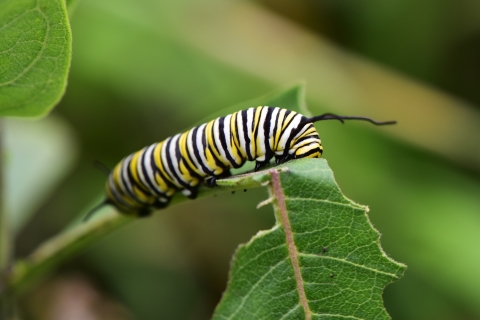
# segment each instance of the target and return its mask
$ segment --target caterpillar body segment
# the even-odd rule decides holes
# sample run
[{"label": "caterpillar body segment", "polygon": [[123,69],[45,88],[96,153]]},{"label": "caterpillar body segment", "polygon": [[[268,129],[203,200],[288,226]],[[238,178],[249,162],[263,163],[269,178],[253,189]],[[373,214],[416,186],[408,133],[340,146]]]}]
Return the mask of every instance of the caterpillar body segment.
[{"label": "caterpillar body segment", "polygon": [[111,204],[123,213],[147,217],[153,209],[166,207],[172,196],[179,191],[193,200],[197,194],[197,188],[204,181],[210,186],[214,186],[216,179],[229,176],[231,168],[239,168],[247,161],[256,161],[255,172],[265,166],[274,157],[277,164],[293,159],[321,157],[323,152],[321,141],[313,123],[322,120],[362,120],[378,125],[394,124],[396,121],[378,122],[366,117],[338,116],[330,113],[309,118],[290,110],[274,107],[261,106],[239,111],[227,116],[221,117],[146,147],[126,157],[118,163],[109,175],[106,185],[106,200],[87,214],[84,220],[88,219],[94,211],[102,205]]}]

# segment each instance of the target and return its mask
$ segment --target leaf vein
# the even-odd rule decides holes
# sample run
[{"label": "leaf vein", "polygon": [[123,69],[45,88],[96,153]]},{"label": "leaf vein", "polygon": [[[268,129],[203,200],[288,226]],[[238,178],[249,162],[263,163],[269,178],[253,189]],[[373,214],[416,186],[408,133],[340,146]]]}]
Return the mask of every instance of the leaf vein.
[{"label": "leaf vein", "polygon": [[237,308],[227,319],[232,319],[241,309],[247,299],[250,295],[259,285],[262,281],[278,267],[283,263],[285,262],[285,259],[282,259],[275,265],[270,268],[250,289],[246,295],[242,297],[241,302]]},{"label": "leaf vein", "polygon": [[386,275],[392,277],[396,279],[400,278],[395,274],[390,273],[375,269],[359,264],[344,259],[327,256],[320,256],[312,254],[302,253],[300,251],[299,255],[306,257],[332,260],[346,263],[354,266],[359,268],[371,271],[375,273]]},{"label": "leaf vein", "polygon": [[344,203],[332,201],[324,199],[305,198],[293,197],[285,197],[285,200],[292,201],[311,201],[327,203],[337,205],[343,206],[355,209],[357,209],[359,208],[355,206],[350,203]]}]

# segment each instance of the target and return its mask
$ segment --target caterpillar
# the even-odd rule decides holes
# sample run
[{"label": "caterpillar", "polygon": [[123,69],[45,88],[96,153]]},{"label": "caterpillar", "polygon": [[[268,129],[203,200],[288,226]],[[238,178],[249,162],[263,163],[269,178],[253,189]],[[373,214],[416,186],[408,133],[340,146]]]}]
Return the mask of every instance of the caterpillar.
[{"label": "caterpillar", "polygon": [[101,206],[109,204],[126,214],[134,214],[142,217],[150,215],[153,210],[166,207],[174,194],[179,191],[193,200],[197,195],[197,188],[202,183],[215,187],[217,179],[230,176],[230,168],[240,168],[247,161],[256,161],[255,171],[261,170],[274,157],[277,165],[295,158],[321,158],[323,151],[321,141],[313,123],[324,120],[363,120],[378,125],[387,125],[396,123],[396,121],[378,122],[366,117],[340,116],[328,113],[308,118],[296,112],[276,107],[261,106],[236,112],[201,125],[148,146],[126,157],[118,163],[109,175],[106,185],[106,199],[98,206],[88,213],[84,220],[88,219],[93,212]]}]

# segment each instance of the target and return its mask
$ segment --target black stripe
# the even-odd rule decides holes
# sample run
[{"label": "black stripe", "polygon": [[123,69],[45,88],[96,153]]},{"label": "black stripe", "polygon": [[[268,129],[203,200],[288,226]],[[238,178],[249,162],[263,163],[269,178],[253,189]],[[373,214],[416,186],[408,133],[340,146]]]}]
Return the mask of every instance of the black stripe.
[{"label": "black stripe", "polygon": [[[224,125],[225,117],[220,117],[219,120],[219,132],[220,136],[219,137],[221,142],[222,148],[223,148],[226,155],[227,160],[231,163],[232,167],[237,167],[237,165],[234,159],[230,153],[228,149],[227,142],[227,138],[224,133]],[[228,134],[228,139],[230,144],[231,136],[231,130]]]},{"label": "black stripe", "polygon": [[272,150],[272,146],[270,146],[270,131],[272,114],[274,109],[269,107],[264,121],[264,137],[266,153],[265,156],[265,161],[269,161],[273,156],[274,154]]},{"label": "black stripe", "polygon": [[[150,190],[145,189],[144,186],[136,182],[133,176],[133,174],[131,170],[130,171],[130,166],[133,160],[133,155],[131,159],[128,163],[127,166],[127,174],[129,179],[132,186],[132,191],[134,195],[134,197],[138,199],[138,201],[143,203],[135,194],[133,187],[138,187],[143,194],[148,197],[149,196],[151,195],[149,191]],[[133,169],[136,170],[136,168]]]},{"label": "black stripe", "polygon": [[[239,133],[237,122],[238,120],[238,112],[234,112],[236,113],[232,114],[232,118],[236,119],[235,120],[234,123],[235,133],[236,141],[235,139],[233,140],[235,145],[239,150],[241,149]],[[243,159],[242,155],[240,152],[239,156]],[[232,131],[232,127],[231,125],[231,129]],[[237,143],[238,141],[238,145]]]},{"label": "black stripe", "polygon": [[[216,155],[216,154],[214,151],[215,148],[218,154],[219,153],[218,148],[216,144],[215,139],[214,128],[215,124],[214,122],[211,128],[212,144],[213,145],[208,144],[208,148],[210,149],[211,153],[217,167],[220,168],[224,169],[225,167],[225,166],[221,161]],[[205,127],[205,136],[204,138],[206,139],[206,128],[208,127]],[[206,140],[205,141],[206,144]]]},{"label": "black stripe", "polygon": [[[273,147],[272,145],[272,150],[275,149],[275,152],[278,146],[275,144],[278,144],[278,141],[275,141],[276,131],[277,133],[278,127],[278,118],[280,117],[280,113],[282,109],[278,108],[275,109],[278,109],[277,115],[275,119],[274,120],[274,124],[273,137],[274,141],[273,141],[275,145]],[[280,136],[279,139],[281,136],[280,134]]]},{"label": "black stripe", "polygon": [[[284,133],[283,129],[285,121],[287,117],[291,112],[290,110],[286,110],[285,114],[284,115],[280,124],[280,134],[279,141],[280,141]],[[288,152],[288,143],[287,145],[286,143],[285,148],[283,155],[286,155]]]},{"label": "black stripe", "polygon": [[[152,146],[148,146],[141,155],[139,161],[141,161],[141,169],[145,180],[150,187],[150,188],[156,196],[163,196],[165,195],[157,190],[158,186],[156,185],[154,177],[150,177],[147,170],[145,161],[146,155],[146,151]],[[153,156],[153,152],[152,151],[151,166],[152,169],[154,175],[156,173],[155,172],[159,171],[155,164]],[[153,147],[153,151],[154,149],[156,147]]]},{"label": "black stripe", "polygon": [[[291,130],[290,135],[287,140],[286,143],[285,148],[285,152],[284,154],[289,151],[289,147],[293,139],[302,128],[298,126]],[[290,121],[288,122],[287,127],[291,124],[290,123],[294,121],[297,116],[297,115],[298,114],[294,115]],[[298,124],[301,125],[301,123]]]},{"label": "black stripe", "polygon": [[322,154],[322,150],[318,148],[314,148],[316,149],[313,149],[305,153],[301,154],[298,158],[302,158],[307,157],[307,156],[317,152],[321,152],[319,153]]},{"label": "black stripe", "polygon": [[[115,184],[115,180],[113,176],[111,178],[112,181],[111,182],[109,177],[108,188],[110,189],[110,193],[112,194],[115,199],[114,200],[122,206],[128,208],[126,209],[130,209],[132,207],[123,199],[127,197],[126,196],[122,190],[118,188],[119,187]],[[113,188],[110,186],[113,185]]]},{"label": "black stripe", "polygon": [[[145,186],[139,176],[139,174],[140,173],[136,172],[139,179],[139,182],[136,181],[133,176],[133,171],[132,173],[130,165],[129,163],[128,169],[129,177],[132,182],[133,180],[134,185],[138,187],[145,195],[149,196],[152,194],[151,193],[147,186]],[[138,171],[137,166],[138,168],[138,161],[137,164],[133,169],[133,170]],[[138,160],[139,162],[141,158],[141,154],[145,153],[142,151],[139,157],[138,156]],[[133,156],[132,159],[130,162],[130,164],[133,160]]]},{"label": "black stripe", "polygon": [[247,155],[247,160],[251,161],[255,160],[254,159],[250,151],[250,138],[248,133],[247,120],[248,122],[247,110],[244,110],[240,112],[242,112],[243,126],[245,145],[245,151]]},{"label": "black stripe", "polygon": [[[139,204],[142,204],[139,200],[135,195],[133,191],[133,185],[130,181],[128,166],[130,162],[126,160],[128,157],[122,160],[122,164],[120,168],[120,175],[121,183],[124,185],[126,192],[130,198]],[[126,168],[127,174],[127,176],[124,175],[124,168]],[[132,189],[129,189],[131,185]]]},{"label": "black stripe", "polygon": [[[151,154],[151,164],[153,171],[154,176],[157,172],[158,173],[161,179],[171,188],[178,189],[178,187],[171,182],[160,169],[160,168],[156,166],[155,160],[154,153],[156,146],[155,146]],[[160,155],[160,160],[162,163],[163,167],[165,167],[165,165],[163,162],[161,155],[162,150],[165,148],[165,144],[159,149]],[[155,182],[155,178],[153,175],[152,180],[154,184]],[[167,171],[166,174],[168,175]]]},{"label": "black stripe", "polygon": [[303,141],[309,139],[316,138],[313,136],[305,136],[303,137],[302,137],[296,140],[295,146],[296,145],[297,145],[301,143]]},{"label": "black stripe", "polygon": [[[165,149],[167,164],[170,170],[172,175],[173,175],[172,180],[176,180],[177,183],[184,187],[188,187],[189,185],[185,182],[180,177],[175,170],[172,157],[170,155],[170,147],[174,137],[171,137],[168,141],[166,147],[165,145]],[[176,144],[175,148],[175,154],[177,154],[178,144]],[[180,164],[178,163],[179,159],[177,159],[177,164]]]},{"label": "black stripe", "polygon": [[193,130],[192,139],[192,143],[194,154],[196,158],[198,163],[199,163],[203,170],[207,175],[213,175],[213,173],[205,164],[201,157],[200,152],[200,146],[204,151],[206,147],[204,143],[205,139],[205,131],[201,132],[201,134],[203,134],[201,141],[201,145],[199,146],[196,144],[199,127],[195,127]]},{"label": "black stripe", "polygon": [[[177,141],[176,155],[179,160],[179,164],[182,163],[182,161],[190,175],[197,178],[201,178],[189,165],[188,161],[184,158],[191,158],[189,155],[188,148],[187,139],[185,139],[186,149],[185,147],[187,154],[185,155],[184,156],[181,152],[180,139],[180,137]],[[181,168],[179,165],[179,169],[181,172]],[[188,138],[188,137],[189,136],[185,137]]]},{"label": "black stripe", "polygon": [[255,113],[254,111],[252,126],[253,130],[253,134],[252,143],[253,149],[255,153],[255,158],[252,158],[252,161],[258,156],[256,152],[257,152],[257,143],[258,129],[260,126],[261,116],[262,110],[263,112],[263,107],[262,107],[259,112],[258,123],[255,123],[255,120],[258,108],[255,108]]}]

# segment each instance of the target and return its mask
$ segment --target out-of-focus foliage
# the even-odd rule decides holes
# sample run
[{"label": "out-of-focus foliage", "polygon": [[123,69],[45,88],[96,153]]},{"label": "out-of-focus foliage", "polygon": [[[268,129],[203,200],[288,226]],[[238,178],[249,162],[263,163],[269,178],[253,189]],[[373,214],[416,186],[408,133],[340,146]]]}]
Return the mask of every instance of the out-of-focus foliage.
[{"label": "out-of-focus foliage", "polygon": [[[378,128],[363,124],[326,122],[317,125],[325,148],[324,154],[346,196],[370,206],[372,223],[382,232],[382,244],[386,251],[409,266],[406,276],[394,285],[388,287],[384,296],[387,309],[394,319],[480,319],[480,259],[476,252],[480,237],[480,197],[479,88],[480,6],[476,0],[419,1],[257,1],[226,0],[190,1],[106,1],[81,0],[72,17],[74,52],[68,89],[65,97],[54,113],[68,121],[81,141],[82,149],[76,167],[23,229],[17,242],[17,255],[24,256],[41,241],[61,230],[78,212],[92,206],[102,192],[105,177],[90,165],[95,158],[111,167],[124,156],[154,141],[159,141],[192,125],[217,110],[257,96],[298,78],[306,79],[309,107],[314,113],[331,112],[369,116],[382,120],[399,119],[396,128]],[[230,258],[238,244],[246,241],[259,230],[269,228],[274,224],[271,209],[263,208],[252,215],[251,210],[266,194],[252,191],[191,202],[159,212],[153,218],[139,221],[99,242],[94,248],[65,267],[64,272],[88,273],[97,288],[142,319],[206,319],[211,315],[225,287]],[[28,313],[36,315],[38,294],[33,293],[22,302]]]},{"label": "out-of-focus foliage", "polygon": [[38,121],[29,121],[14,119],[7,119],[5,128],[6,138],[5,145],[7,151],[5,162],[7,177],[6,175],[5,196],[7,201],[6,206],[7,213],[9,214],[13,231],[17,232],[29,218],[32,214],[36,212],[43,203],[47,195],[51,194],[60,181],[71,168],[78,151],[76,142],[69,126],[62,118],[52,116]]},{"label": "out-of-focus foliage", "polygon": [[66,81],[70,64],[71,52],[71,37],[65,2],[61,0],[4,0],[0,4],[0,116],[13,116],[32,117],[46,114],[59,100],[65,90]]}]

